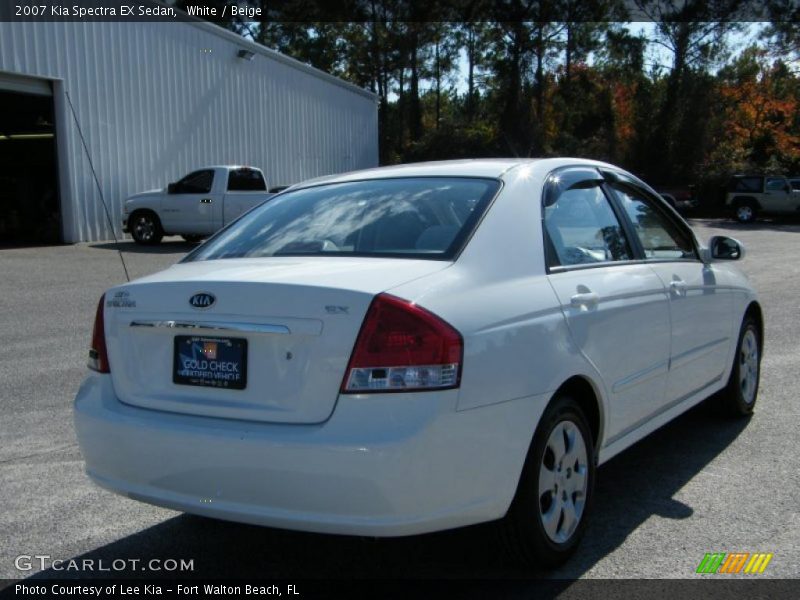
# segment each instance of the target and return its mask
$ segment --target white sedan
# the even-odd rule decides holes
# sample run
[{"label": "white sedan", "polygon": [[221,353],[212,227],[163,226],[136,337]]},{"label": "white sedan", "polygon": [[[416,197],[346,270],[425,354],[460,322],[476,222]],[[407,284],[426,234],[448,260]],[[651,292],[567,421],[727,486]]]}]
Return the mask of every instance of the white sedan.
[{"label": "white sedan", "polygon": [[557,564],[570,556],[585,529],[597,466],[714,393],[722,409],[736,415],[749,415],[756,401],[763,334],[762,312],[747,279],[730,263],[745,252],[737,241],[718,236],[702,247],[684,220],[642,181],[607,163],[567,158],[535,160],[473,160],[387,167],[325,178],[297,185],[239,219],[167,270],[108,290],[97,309],[87,377],[75,401],[75,426],[89,476],[99,485],[134,499],[209,517],[300,530],[374,536],[403,536],[499,519],[519,558],[530,564]]}]

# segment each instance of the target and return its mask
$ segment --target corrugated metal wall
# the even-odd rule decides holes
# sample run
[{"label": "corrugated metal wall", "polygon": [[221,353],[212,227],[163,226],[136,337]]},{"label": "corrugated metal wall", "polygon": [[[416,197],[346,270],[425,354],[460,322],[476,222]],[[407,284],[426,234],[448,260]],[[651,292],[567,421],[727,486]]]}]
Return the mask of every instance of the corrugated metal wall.
[{"label": "corrugated metal wall", "polygon": [[[265,50],[207,23],[72,23],[61,22],[1,23],[0,28],[0,70],[64,81],[55,85],[57,118],[61,118],[59,148],[62,167],[70,174],[62,184],[62,202],[72,206],[62,208],[67,224],[66,241],[90,241],[111,238],[93,177],[67,102],[59,111],[59,87],[69,95],[91,154],[118,236],[122,202],[128,194],[166,185],[192,169],[209,164],[246,164],[263,168],[270,185],[286,185],[320,175],[376,166],[378,161],[377,100],[371,94]],[[251,62],[236,57],[241,47],[257,51]]]}]

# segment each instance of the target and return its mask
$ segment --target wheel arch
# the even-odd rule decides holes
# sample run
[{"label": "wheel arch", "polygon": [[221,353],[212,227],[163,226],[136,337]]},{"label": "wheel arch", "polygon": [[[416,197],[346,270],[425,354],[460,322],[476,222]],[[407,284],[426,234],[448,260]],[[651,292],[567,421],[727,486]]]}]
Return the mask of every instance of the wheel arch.
[{"label": "wheel arch", "polygon": [[163,225],[161,222],[160,217],[157,212],[153,209],[148,207],[142,207],[140,208],[135,208],[130,214],[129,219],[132,219],[135,215],[144,213],[149,214],[156,218],[159,224],[163,229]]},{"label": "wheel arch", "polygon": [[577,402],[587,419],[592,435],[595,452],[597,456],[604,435],[605,411],[602,399],[602,395],[597,385],[588,377],[584,375],[573,375],[563,382],[552,395],[548,403],[548,407],[563,396],[569,396]]},{"label": "wheel arch", "polygon": [[731,206],[735,208],[741,204],[752,203],[757,210],[761,210],[761,206],[759,202],[756,198],[751,196],[746,196],[738,195],[731,199]]},{"label": "wheel arch", "polygon": [[763,355],[764,341],[764,330],[763,311],[758,301],[752,300],[746,308],[743,319],[752,316],[756,322],[758,328],[759,338],[759,353]]}]

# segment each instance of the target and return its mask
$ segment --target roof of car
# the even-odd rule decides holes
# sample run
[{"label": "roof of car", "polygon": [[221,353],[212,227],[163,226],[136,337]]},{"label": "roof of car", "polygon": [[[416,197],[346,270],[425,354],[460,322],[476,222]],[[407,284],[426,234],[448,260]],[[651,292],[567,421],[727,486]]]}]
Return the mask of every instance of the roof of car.
[{"label": "roof of car", "polygon": [[582,158],[488,158],[486,159],[468,159],[424,162],[387,166],[321,177],[302,182],[298,187],[302,187],[324,183],[336,183],[372,179],[399,177],[435,177],[439,176],[464,177],[483,177],[498,178],[513,168],[523,165],[549,163],[555,168],[569,163],[611,167],[612,165]]}]

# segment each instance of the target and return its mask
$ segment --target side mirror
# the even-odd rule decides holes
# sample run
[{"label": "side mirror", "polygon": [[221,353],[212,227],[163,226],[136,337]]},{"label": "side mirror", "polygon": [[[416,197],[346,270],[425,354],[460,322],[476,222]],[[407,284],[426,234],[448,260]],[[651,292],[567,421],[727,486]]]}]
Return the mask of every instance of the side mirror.
[{"label": "side mirror", "polygon": [[713,236],[709,243],[709,249],[712,260],[739,260],[743,258],[745,254],[745,250],[741,243],[734,239],[724,236]]},{"label": "side mirror", "polygon": [[178,184],[176,183],[169,183],[167,187],[167,193],[170,194],[174,194],[178,193]]}]

